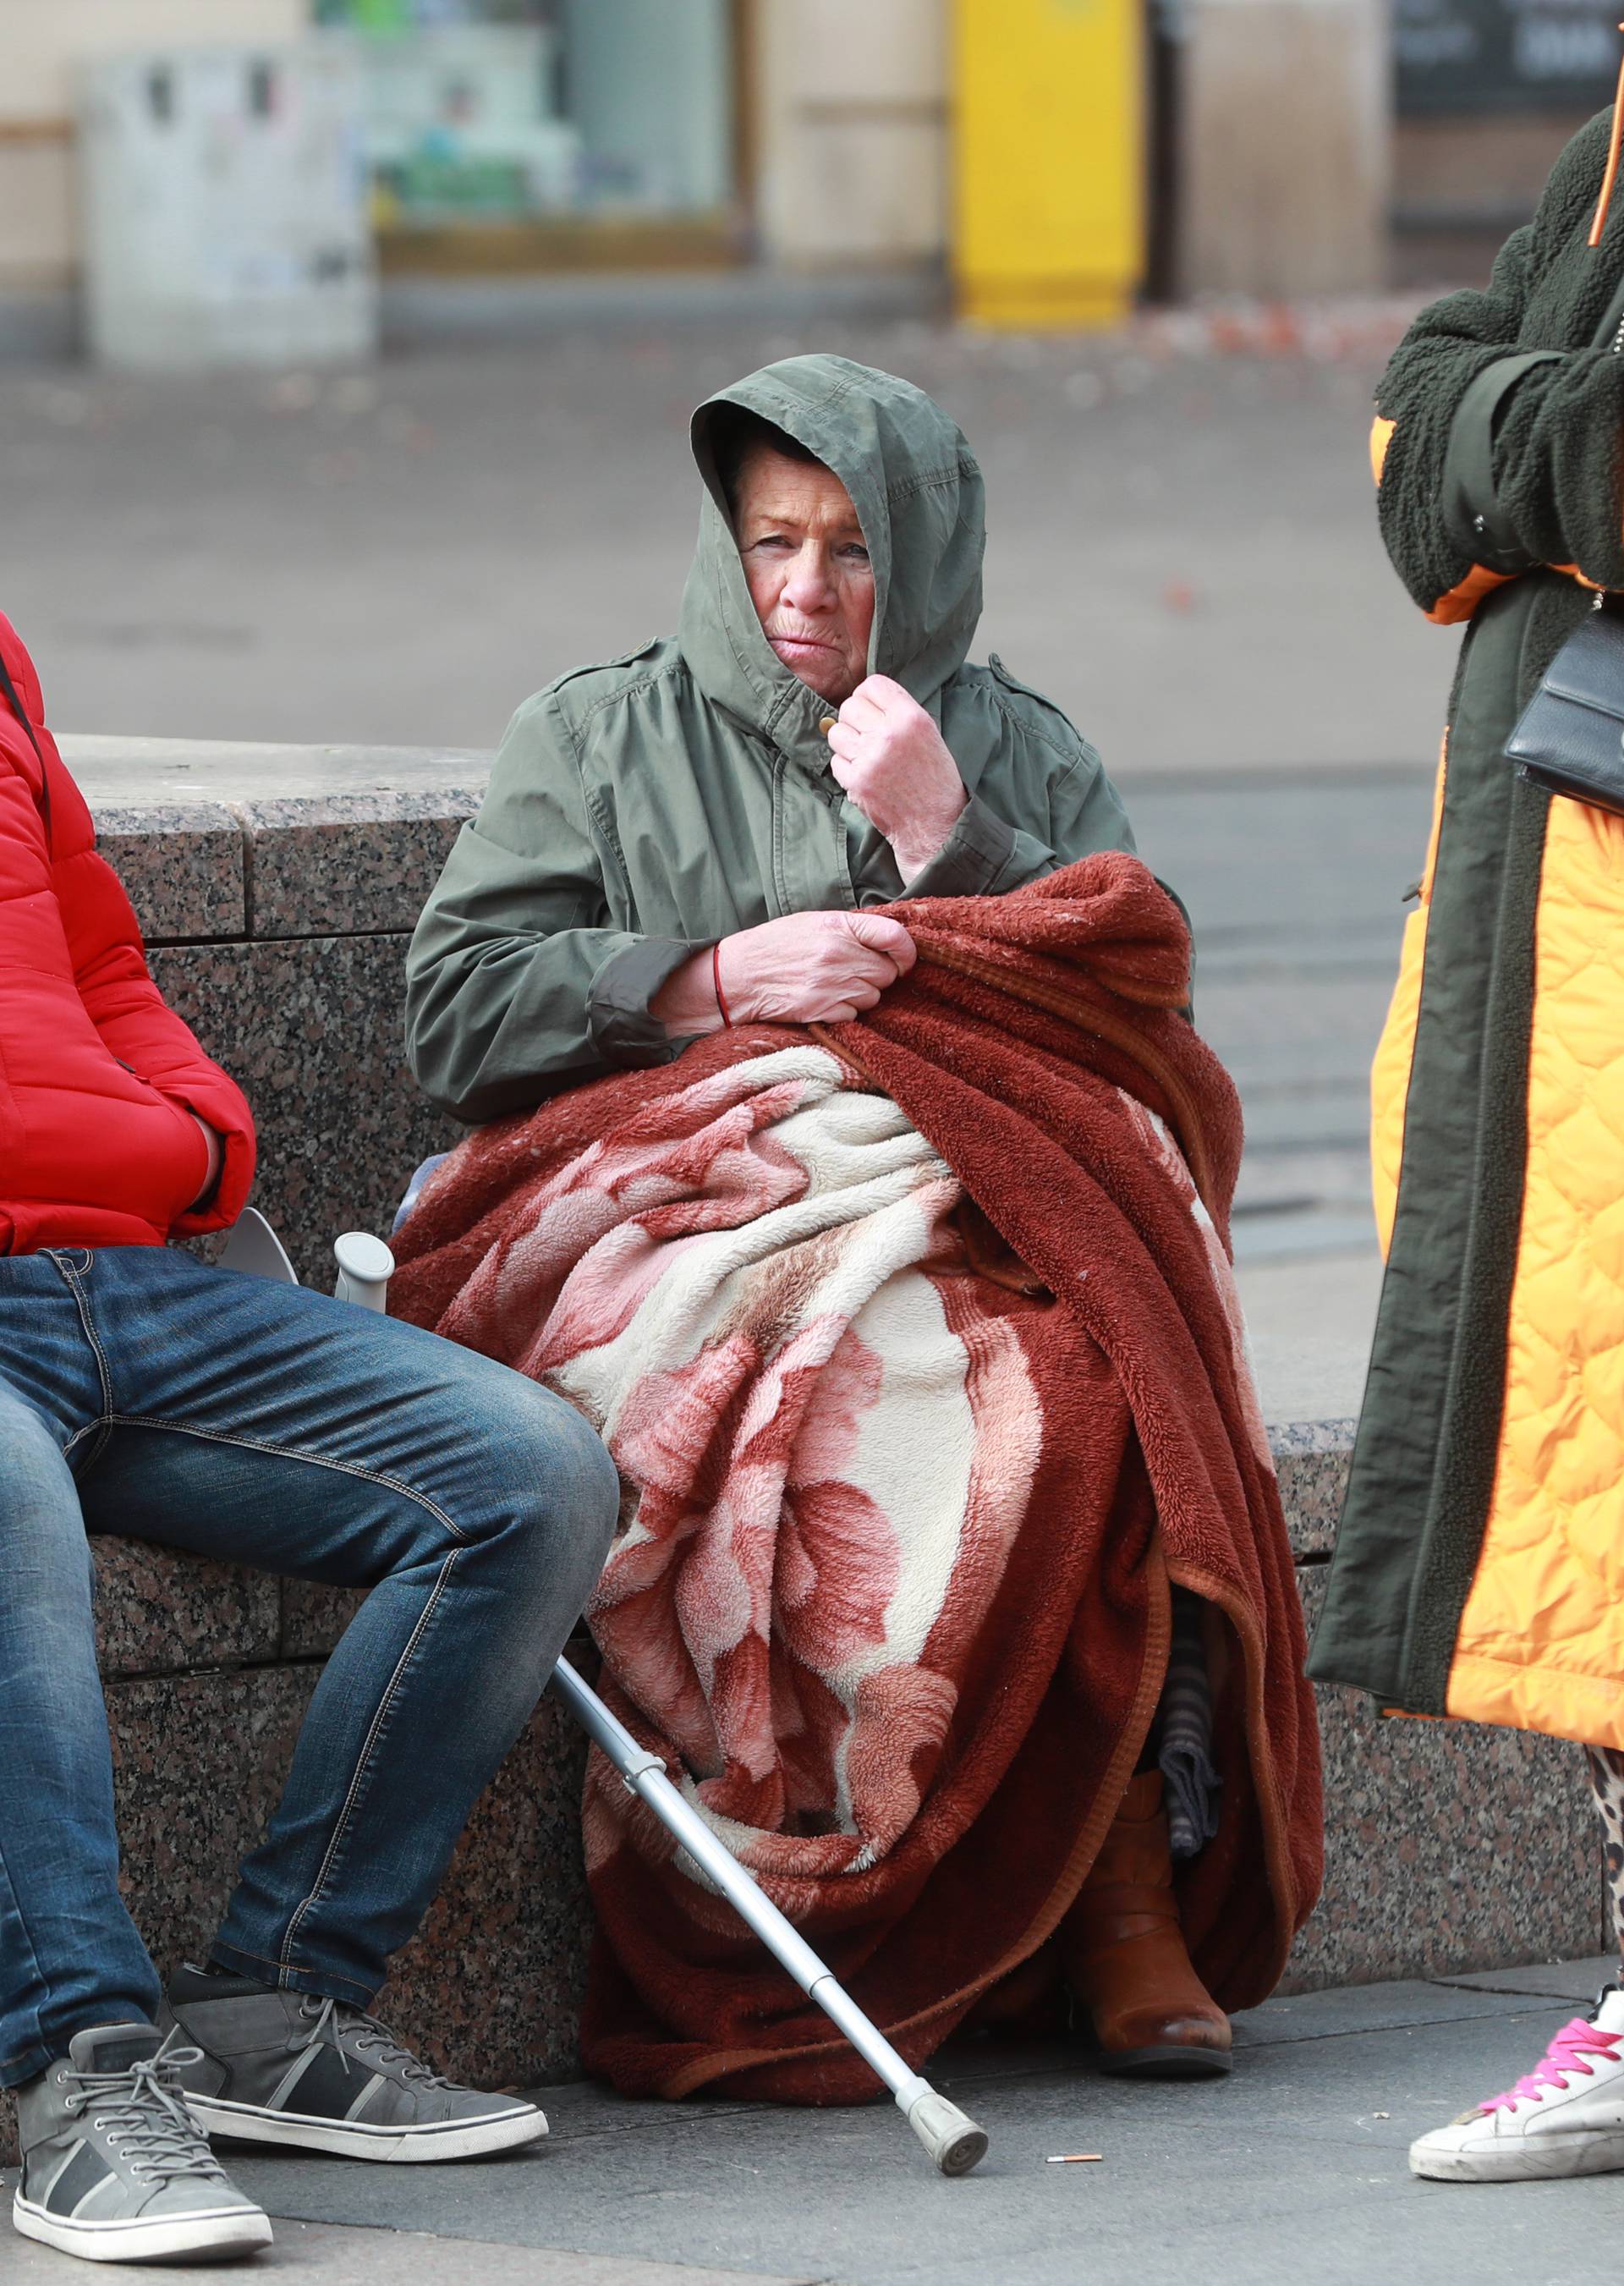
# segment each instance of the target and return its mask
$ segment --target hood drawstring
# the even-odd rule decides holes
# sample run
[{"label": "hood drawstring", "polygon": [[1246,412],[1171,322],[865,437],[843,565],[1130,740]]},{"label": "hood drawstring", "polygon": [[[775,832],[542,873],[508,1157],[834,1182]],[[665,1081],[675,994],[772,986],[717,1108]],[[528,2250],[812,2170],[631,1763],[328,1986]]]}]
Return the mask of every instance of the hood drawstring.
[{"label": "hood drawstring", "polygon": [[[1589,246],[1595,249],[1600,243],[1620,167],[1621,144],[1624,144],[1624,63],[1621,63],[1619,83],[1614,103],[1607,163],[1596,214],[1589,234]],[[1624,22],[1619,28],[1624,32]]]}]

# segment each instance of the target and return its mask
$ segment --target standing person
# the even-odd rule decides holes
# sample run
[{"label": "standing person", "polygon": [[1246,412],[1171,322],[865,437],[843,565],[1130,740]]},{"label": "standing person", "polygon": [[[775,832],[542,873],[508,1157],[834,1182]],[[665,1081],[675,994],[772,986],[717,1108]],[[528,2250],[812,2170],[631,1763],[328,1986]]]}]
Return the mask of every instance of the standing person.
[{"label": "standing person", "polygon": [[[1486,290],[1452,294],[1416,319],[1380,383],[1373,448],[1384,540],[1409,591],[1434,622],[1465,625],[1429,850],[1373,1083],[1376,1207],[1388,1265],[1346,1507],[1310,1674],[1371,1691],[1385,1707],[1517,1726],[1584,1742],[1605,1833],[1616,1917],[1624,1935],[1624,1526],[1619,1483],[1624,1457],[1624,819],[1520,779],[1504,750],[1520,713],[1563,644],[1604,597],[1624,588],[1624,199],[1613,200],[1620,109],[1581,130],[1556,164],[1534,220],[1507,241]],[[1567,2024],[1528,2077],[1412,2147],[1415,2172],[1448,2180],[1518,2180],[1624,2168],[1624,1990],[1610,1985],[1591,2017]]]},{"label": "standing person", "polygon": [[[99,2262],[241,2254],[271,2240],[270,2222],[212,2160],[204,2132],[381,2161],[455,2158],[532,2142],[548,2128],[533,2104],[457,2088],[415,2061],[367,2013],[393,1954],[422,1920],[472,1803],[532,1712],[607,1549],[618,1505],[615,1473],[599,1440],[568,1405],[482,1357],[305,1290],[209,1267],[164,1242],[230,1226],[247,1202],[256,1153],[248,1105],[156,991],[132,912],[47,730],[33,663],[0,616],[0,2084],[16,2091],[23,2158],[13,2221],[24,2235]],[[247,1863],[205,1966],[177,1969],[165,1991],[119,1896],[107,1720],[97,1670],[86,1530],[150,1540],[271,1571],[372,1589],[322,1675],[269,1834]]]}]

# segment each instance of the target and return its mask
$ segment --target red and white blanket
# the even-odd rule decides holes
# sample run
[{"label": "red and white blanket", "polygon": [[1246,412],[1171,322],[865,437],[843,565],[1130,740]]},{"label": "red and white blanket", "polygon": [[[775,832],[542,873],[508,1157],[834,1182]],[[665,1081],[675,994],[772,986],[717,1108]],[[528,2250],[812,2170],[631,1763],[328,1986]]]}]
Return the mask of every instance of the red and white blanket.
[{"label": "red and white blanket", "polygon": [[[1218,1838],[1184,1875],[1186,1922],[1208,1978],[1233,2005],[1266,1991],[1318,1885],[1318,1766],[1293,1581],[1222,1228],[1240,1143],[1234,1091],[1177,1009],[1188,963],[1178,913],[1134,860],[1098,857],[1011,898],[911,904],[920,965],[869,1019],[820,1035],[761,1026],[691,1049],[674,1068],[605,1081],[473,1137],[436,1177],[406,1233],[395,1306],[564,1393],[604,1435],[626,1486],[622,1529],[588,1611],[608,1698],[908,2053],[920,2060],[992,1987],[1041,1976],[1041,1946],[1073,1898],[1145,1738],[1165,1664],[1170,1580],[1216,1606],[1224,1815]],[[586,1849],[601,1932],[585,2030],[588,2061],[629,2090],[678,2094],[725,2078],[730,2091],[827,2101],[871,2093],[874,2083],[595,1758],[586,1789]]]}]

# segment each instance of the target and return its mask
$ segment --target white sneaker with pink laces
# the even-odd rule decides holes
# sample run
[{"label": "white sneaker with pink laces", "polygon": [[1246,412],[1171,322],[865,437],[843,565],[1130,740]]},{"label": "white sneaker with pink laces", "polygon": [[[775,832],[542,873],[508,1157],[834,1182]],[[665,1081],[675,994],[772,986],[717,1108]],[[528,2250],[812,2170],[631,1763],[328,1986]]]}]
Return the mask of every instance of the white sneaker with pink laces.
[{"label": "white sneaker with pink laces", "polygon": [[1437,2180],[1472,2182],[1547,2180],[1624,2170],[1624,1990],[1611,1985],[1602,1992],[1592,2019],[1573,2019],[1555,2036],[1540,2064],[1510,2091],[1470,2109],[1450,2124],[1419,2138],[1410,2148],[1409,2164],[1414,2175]]}]

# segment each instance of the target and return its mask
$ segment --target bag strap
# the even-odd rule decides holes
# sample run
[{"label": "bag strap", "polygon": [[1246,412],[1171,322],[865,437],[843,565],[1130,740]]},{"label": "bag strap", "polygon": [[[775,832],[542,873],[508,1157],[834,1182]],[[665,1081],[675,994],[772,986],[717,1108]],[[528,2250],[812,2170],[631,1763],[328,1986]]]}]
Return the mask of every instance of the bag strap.
[{"label": "bag strap", "polygon": [[49,770],[32,724],[15,687],[4,660],[4,654],[0,652],[0,690],[23,729],[41,768],[41,791],[35,798],[43,825],[48,854],[51,844],[51,821]]}]

